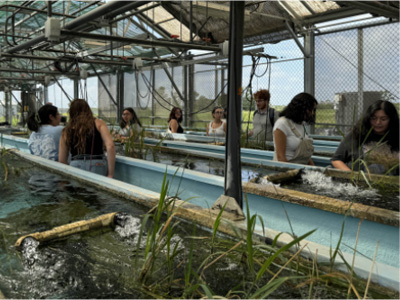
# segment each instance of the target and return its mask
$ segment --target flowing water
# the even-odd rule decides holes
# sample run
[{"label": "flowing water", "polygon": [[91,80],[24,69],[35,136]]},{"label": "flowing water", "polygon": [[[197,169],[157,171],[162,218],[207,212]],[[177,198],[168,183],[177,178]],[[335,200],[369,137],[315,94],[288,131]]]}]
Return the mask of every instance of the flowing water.
[{"label": "flowing water", "polygon": [[[156,297],[167,298],[182,297],[183,284],[187,260],[190,255],[194,256],[193,267],[195,271],[211,253],[210,234],[188,223],[178,227],[170,242],[171,249],[175,249],[177,254],[173,260],[173,281],[179,288],[163,290],[159,295],[153,294],[151,289],[145,289],[136,281],[143,261],[143,252],[148,234],[140,230],[142,222],[141,216],[148,210],[126,199],[103,192],[91,187],[32,166],[10,155],[2,155],[0,159],[0,186],[1,190],[0,211],[0,289],[7,298],[152,298]],[[42,245],[33,239],[25,239],[21,251],[17,251],[14,246],[16,240],[23,235],[48,229],[79,220],[92,218],[114,211],[126,212],[114,229],[110,227],[74,235]],[[204,282],[217,294],[224,295],[244,280],[250,282],[241,251],[219,259],[203,273]],[[319,298],[344,298],[348,289],[342,290],[316,282],[311,295],[306,284],[303,288],[297,288],[295,283],[289,282],[271,294],[271,298],[306,298],[310,295]],[[157,284],[164,283],[169,270],[165,264],[165,260],[161,259],[158,263],[150,283]],[[214,245],[214,251],[225,251],[237,242],[217,239]],[[292,271],[287,270],[282,274],[293,275]],[[162,254],[167,254],[164,248]]]},{"label": "flowing water", "polygon": [[325,175],[320,172],[311,170],[305,170],[300,179],[290,183],[282,185],[282,187],[309,193],[311,192],[315,194],[327,196],[341,200],[352,201],[363,204],[387,209],[397,211],[399,211],[399,199],[400,201],[398,190],[382,190],[375,188],[362,187],[356,186],[348,182],[343,182],[343,180],[339,180]]},{"label": "flowing water", "polygon": [[[390,191],[383,189],[361,187],[325,175],[320,172],[311,170],[305,170],[300,178],[287,184],[283,184],[282,187],[309,193],[326,196],[346,201],[352,201],[363,204],[392,210],[399,211],[399,205],[400,199],[398,191],[394,190]],[[148,152],[145,160],[153,161],[215,175],[220,176],[224,176],[225,163],[219,160],[179,155],[175,153],[158,153]],[[260,184],[271,184],[267,180],[262,178],[267,175],[278,172],[267,168],[259,168],[246,166],[242,166],[242,181],[246,182],[257,178]],[[120,147],[119,153],[123,155],[124,153]]]}]

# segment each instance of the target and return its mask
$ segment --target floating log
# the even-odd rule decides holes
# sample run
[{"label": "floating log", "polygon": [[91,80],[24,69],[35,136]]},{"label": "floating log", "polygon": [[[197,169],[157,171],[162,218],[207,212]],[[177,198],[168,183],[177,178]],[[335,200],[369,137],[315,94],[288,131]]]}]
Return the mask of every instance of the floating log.
[{"label": "floating log", "polygon": [[116,212],[102,215],[93,219],[79,221],[56,227],[50,230],[42,232],[38,232],[26,235],[19,238],[15,243],[15,247],[20,248],[22,243],[25,238],[29,237],[33,238],[41,243],[51,240],[60,238],[74,234],[98,228],[110,226],[114,224],[114,219],[117,213]]},{"label": "floating log", "polygon": [[263,178],[267,179],[270,182],[276,183],[280,183],[290,181],[296,180],[303,172],[303,169],[295,169],[275,174],[268,175]]}]

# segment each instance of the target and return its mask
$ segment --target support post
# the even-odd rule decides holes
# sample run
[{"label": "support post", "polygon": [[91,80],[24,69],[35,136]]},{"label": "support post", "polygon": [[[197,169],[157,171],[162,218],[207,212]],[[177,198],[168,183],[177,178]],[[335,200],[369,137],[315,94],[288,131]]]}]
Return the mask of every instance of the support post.
[{"label": "support post", "polygon": [[[305,35],[304,40],[304,52],[305,56],[304,61],[304,91],[314,96],[315,94],[315,38],[314,33],[311,28]],[[313,134],[315,133],[315,125],[314,124],[310,125],[307,125],[307,131]]]},{"label": "support post", "polygon": [[188,91],[189,91],[188,96],[189,97],[186,101],[186,107],[189,111],[188,110],[187,116],[185,113],[186,121],[185,125],[192,128],[193,122],[194,115],[193,117],[194,108],[195,94],[194,82],[195,66],[193,65],[189,65],[188,68],[189,72],[188,73],[189,86]]},{"label": "support post", "polygon": [[[152,111],[152,116],[156,116],[156,108],[154,100],[155,97],[153,96],[154,92],[153,91],[151,95]],[[152,81],[152,87],[155,87],[155,78],[156,74],[155,69],[151,69],[150,72],[152,72],[152,77],[151,75]],[[152,118],[151,119],[151,124],[154,125],[155,125],[155,121],[154,117]],[[140,101],[139,99],[138,101]]]},{"label": "support post", "polygon": [[225,195],[234,198],[241,209],[243,208],[242,193],[241,162],[240,152],[241,130],[241,98],[242,90],[241,86],[242,82],[242,66],[244,9],[244,1],[230,1],[230,26],[229,49],[228,93],[228,111],[227,124],[226,147],[225,176]]},{"label": "support post", "polygon": [[74,99],[76,99],[80,98],[79,95],[79,80],[81,79],[77,78],[74,78],[73,81],[74,95]]},{"label": "support post", "polygon": [[358,96],[357,107],[357,112],[356,119],[358,119],[362,114],[364,110],[364,95],[363,90],[364,82],[363,78],[364,78],[363,72],[364,74],[364,69],[363,48],[363,29],[359,28],[357,32],[358,34],[357,47],[358,45],[358,87],[357,92]]},{"label": "support post", "polygon": [[124,71],[123,73],[120,69],[118,72],[117,70],[117,83],[116,87],[117,89],[116,93],[117,97],[116,102],[117,100],[117,117],[116,121],[119,122],[121,121],[123,111],[125,103],[124,98]]}]

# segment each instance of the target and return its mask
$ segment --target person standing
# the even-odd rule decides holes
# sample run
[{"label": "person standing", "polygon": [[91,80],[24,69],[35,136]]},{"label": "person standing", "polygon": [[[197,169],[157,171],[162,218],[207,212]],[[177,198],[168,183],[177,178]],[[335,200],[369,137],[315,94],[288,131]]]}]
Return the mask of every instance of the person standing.
[{"label": "person standing", "polygon": [[249,132],[249,136],[253,136],[258,142],[273,141],[273,128],[276,121],[279,117],[279,112],[269,106],[270,104],[270,92],[266,89],[261,89],[254,94],[254,98],[257,106],[257,110],[253,113],[253,130]]},{"label": "person standing", "polygon": [[62,131],[64,127],[60,125],[61,116],[56,107],[50,104],[46,104],[40,108],[38,112],[32,114],[28,117],[27,124],[30,131],[32,132],[29,138],[28,145],[31,154],[52,160],[58,161],[59,149],[59,142]]},{"label": "person standing", "polygon": [[306,132],[305,123],[313,123],[315,119],[315,112],[318,102],[311,94],[305,93],[300,93],[295,96],[284,110],[280,113],[280,117],[275,124],[273,129],[274,139],[274,156],[273,160],[277,161],[313,165],[312,156],[314,148],[313,145],[313,139],[310,138]]},{"label": "person standing", "polygon": [[[70,120],[62,132],[59,149],[59,162],[73,166],[91,172],[107,176],[112,178],[114,174],[116,155],[115,147],[111,135],[105,122],[94,117],[92,112],[86,101],[82,99],[75,99],[71,102],[69,112]],[[103,146],[106,148],[107,156],[104,155]],[[68,164],[68,157],[71,153],[71,162]]]}]

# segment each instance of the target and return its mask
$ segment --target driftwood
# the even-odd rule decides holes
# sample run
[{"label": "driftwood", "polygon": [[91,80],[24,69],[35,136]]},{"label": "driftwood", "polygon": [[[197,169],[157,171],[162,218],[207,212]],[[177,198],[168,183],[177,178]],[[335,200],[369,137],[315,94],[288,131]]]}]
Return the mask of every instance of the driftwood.
[{"label": "driftwood", "polygon": [[267,179],[270,182],[276,183],[280,183],[294,180],[298,178],[302,173],[303,169],[295,169],[275,174],[268,175],[263,178]]},{"label": "driftwood", "polygon": [[108,226],[114,224],[114,218],[117,213],[115,212],[103,215],[102,215],[93,219],[80,221],[56,227],[50,230],[42,232],[38,232],[26,235],[21,237],[16,241],[15,246],[20,249],[22,241],[27,237],[31,237],[40,242],[40,243],[55,239],[61,238],[67,236],[77,233]]}]

